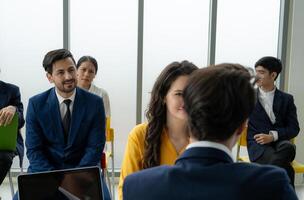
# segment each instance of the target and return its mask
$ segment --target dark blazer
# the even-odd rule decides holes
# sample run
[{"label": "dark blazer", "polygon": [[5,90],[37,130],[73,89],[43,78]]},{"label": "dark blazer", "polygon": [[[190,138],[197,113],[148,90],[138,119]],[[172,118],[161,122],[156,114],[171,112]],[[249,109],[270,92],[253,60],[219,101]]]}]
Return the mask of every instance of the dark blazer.
[{"label": "dark blazer", "polygon": [[20,92],[18,87],[12,84],[6,83],[2,81],[0,81],[0,109],[1,109],[10,105],[14,106],[16,107],[16,111],[18,115],[18,127],[17,144],[16,149],[20,159],[20,167],[22,163],[24,155],[24,144],[23,139],[21,135],[20,129],[24,126],[25,120],[24,122],[23,109],[23,105],[21,101],[21,99]]},{"label": "dark blazer", "polygon": [[255,161],[257,159],[263,154],[266,145],[261,145],[257,143],[254,139],[254,134],[265,133],[269,133],[270,129],[278,132],[278,141],[289,140],[297,136],[300,130],[297,118],[296,105],[295,107],[293,96],[276,89],[275,91],[273,103],[273,111],[276,118],[275,124],[272,123],[266,112],[261,104],[258,100],[254,109],[249,118],[247,138],[248,146],[248,153],[251,161]]},{"label": "dark blazer", "polygon": [[217,149],[205,147],[194,147],[186,150],[176,162],[175,166],[160,166],[141,171],[127,176],[124,182],[123,191],[123,199],[126,200],[175,200],[205,199],[212,200],[259,200],[286,199],[290,200],[297,199],[296,195],[289,182],[286,172],[276,167],[266,165],[262,166],[256,164],[242,163],[233,163],[232,159],[224,152]]},{"label": "dark blazer", "polygon": [[64,135],[58,100],[54,88],[30,98],[27,110],[26,123],[26,140],[27,154],[30,164],[28,171],[35,172],[62,169],[89,166],[96,166],[99,162],[105,143],[105,113],[102,98],[78,88],[76,90],[76,94],[73,107],[70,132],[69,131],[67,145],[64,141]]}]

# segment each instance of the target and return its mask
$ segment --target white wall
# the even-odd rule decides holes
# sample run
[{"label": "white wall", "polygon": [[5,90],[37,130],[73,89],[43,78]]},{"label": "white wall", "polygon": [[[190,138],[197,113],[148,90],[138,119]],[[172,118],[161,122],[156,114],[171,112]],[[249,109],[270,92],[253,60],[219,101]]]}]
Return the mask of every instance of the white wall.
[{"label": "white wall", "polygon": [[297,108],[297,112],[301,130],[299,135],[296,140],[297,152],[296,159],[304,164],[304,147],[303,143],[304,137],[303,133],[304,129],[304,84],[303,80],[304,72],[304,28],[303,24],[304,16],[304,0],[295,0],[293,5],[293,9],[291,29],[290,47],[289,58],[290,56],[289,65],[287,87],[289,93],[293,94]]},{"label": "white wall", "polygon": [[[113,126],[116,130],[116,167],[120,167],[128,132],[135,124],[136,47],[137,27],[137,1],[133,0],[126,2],[122,0],[111,3],[105,0],[92,0],[88,2],[76,1],[71,1],[71,49],[77,59],[84,54],[90,54],[98,59],[101,68],[96,79],[96,84],[108,90],[111,99],[113,115]],[[29,97],[51,87],[45,77],[41,64],[44,54],[49,50],[62,47],[62,0],[39,1],[29,0],[23,3],[17,0],[2,0],[0,4],[0,67],[2,71],[0,79],[21,86],[22,100],[26,108]],[[166,4],[158,1],[159,6],[154,2],[146,2],[144,23],[144,55],[143,106],[144,111],[149,98],[149,93],[157,75],[165,65],[174,60],[188,59],[200,66],[204,65],[206,58],[207,25],[208,9],[207,1],[192,4],[185,0],[173,1],[166,0]],[[275,55],[276,46],[275,42],[277,25],[278,4],[262,1],[272,9],[273,14],[263,15],[265,11],[256,3],[248,5],[241,0],[225,1],[219,1],[218,36],[216,62],[232,61],[251,66],[257,58],[266,54]],[[293,7],[294,11],[290,43],[290,60],[288,74],[288,91],[294,95],[301,127],[303,131],[304,105],[304,92],[302,80],[304,74],[303,63],[304,42],[302,38],[304,31],[302,20],[304,20],[304,0],[295,0]],[[261,32],[257,38],[257,33],[245,27],[257,24],[256,31],[263,20],[272,25],[264,36]],[[300,135],[297,142],[298,146],[298,160],[304,162],[304,147],[302,143],[304,136]],[[267,46],[261,51],[255,43],[257,40]],[[171,9],[183,12],[186,17],[184,18],[172,11]],[[241,11],[243,19],[234,15]],[[252,5],[257,6],[254,11],[248,9],[253,9]],[[236,6],[228,7],[229,3]],[[186,26],[188,31],[183,32]],[[45,12],[49,9],[53,12]],[[239,35],[234,35],[235,31]]]},{"label": "white wall", "polygon": [[276,56],[277,54],[278,35],[279,25],[280,1],[276,0],[256,0],[252,1],[236,0],[218,0],[217,20],[216,51],[215,63],[230,62],[239,63],[248,67],[254,67],[254,63],[263,56]]},{"label": "white wall", "polygon": [[208,39],[209,7],[209,1],[185,0],[155,0],[151,1],[145,1],[144,15],[143,58],[143,87],[142,91],[143,95],[142,102],[142,120],[145,121],[145,111],[147,110],[150,99],[150,94],[155,81],[157,77],[168,64],[174,61],[178,61],[187,60],[192,62],[199,67],[204,67],[207,63]]},{"label": "white wall", "polygon": [[137,53],[137,10],[138,4],[137,0],[128,0],[130,1],[120,0],[111,1],[105,0],[72,0],[70,4],[70,22],[70,33],[71,51],[77,61],[82,55],[89,55],[95,57],[98,63],[99,67],[97,75],[94,80],[94,83],[108,92],[111,106],[111,125],[114,129],[115,153],[114,157],[115,163],[115,168],[120,168],[122,159],[124,154],[125,146],[129,133],[136,123],[136,85]]},{"label": "white wall", "polygon": [[[51,86],[46,77],[42,64],[43,56],[51,49],[55,49],[62,48],[63,41],[62,37],[63,25],[63,19],[62,0],[45,0],[41,1],[31,0],[24,1],[14,0],[0,0],[0,67],[1,69],[0,80],[12,83],[20,87],[21,97],[25,109],[23,114],[25,115],[29,97],[39,93],[51,87]],[[16,157],[12,168],[18,168],[18,157]],[[25,156],[24,162],[24,166],[28,167],[28,161]],[[22,132],[24,135],[24,128]]]}]

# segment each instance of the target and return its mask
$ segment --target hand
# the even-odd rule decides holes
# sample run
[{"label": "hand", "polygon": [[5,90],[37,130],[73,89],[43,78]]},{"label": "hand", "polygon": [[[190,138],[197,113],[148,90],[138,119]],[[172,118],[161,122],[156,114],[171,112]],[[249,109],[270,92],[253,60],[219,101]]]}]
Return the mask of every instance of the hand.
[{"label": "hand", "polygon": [[257,143],[262,145],[270,143],[274,141],[274,139],[273,135],[261,133],[260,134],[256,134],[254,137],[254,139],[255,139]]},{"label": "hand", "polygon": [[4,125],[5,126],[11,123],[11,122],[16,111],[16,107],[12,106],[8,106],[3,108],[0,110],[0,126]]}]

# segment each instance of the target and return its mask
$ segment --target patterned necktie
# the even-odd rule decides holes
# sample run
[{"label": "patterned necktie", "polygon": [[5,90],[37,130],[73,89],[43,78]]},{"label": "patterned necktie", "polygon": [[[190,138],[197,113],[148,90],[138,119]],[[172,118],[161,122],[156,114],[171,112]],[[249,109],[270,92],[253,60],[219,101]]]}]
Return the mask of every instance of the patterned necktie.
[{"label": "patterned necktie", "polygon": [[71,100],[69,99],[67,99],[62,102],[66,105],[67,109],[65,114],[63,118],[63,122],[64,136],[65,144],[67,141],[68,135],[70,127],[71,117],[70,106]]}]

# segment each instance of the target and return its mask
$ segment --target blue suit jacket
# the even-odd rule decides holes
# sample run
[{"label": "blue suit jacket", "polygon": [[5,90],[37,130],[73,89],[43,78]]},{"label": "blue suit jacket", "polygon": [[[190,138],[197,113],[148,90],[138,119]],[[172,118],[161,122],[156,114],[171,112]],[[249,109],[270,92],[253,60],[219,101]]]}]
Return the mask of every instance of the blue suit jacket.
[{"label": "blue suit jacket", "polygon": [[265,133],[269,133],[270,129],[278,132],[278,141],[289,140],[297,136],[300,130],[297,118],[296,107],[294,103],[293,96],[276,89],[275,91],[273,103],[273,111],[277,121],[273,125],[267,114],[263,107],[259,101],[257,101],[255,108],[251,114],[249,118],[247,138],[248,146],[248,153],[251,161],[255,161],[257,159],[263,154],[266,145],[261,145],[256,142],[254,138],[254,134]]},{"label": "blue suit jacket", "polygon": [[76,90],[76,94],[73,107],[70,132],[69,131],[67,144],[64,143],[64,136],[58,101],[54,87],[42,93],[30,98],[26,118],[26,140],[27,154],[30,164],[28,172],[35,172],[62,169],[89,166],[96,166],[99,162],[105,143],[105,116],[102,98],[78,88]]},{"label": "blue suit jacket", "polygon": [[17,144],[16,149],[20,159],[20,167],[21,165],[23,160],[24,154],[24,144],[23,139],[21,135],[20,130],[24,125],[23,109],[23,105],[21,101],[20,92],[18,87],[12,84],[6,83],[2,81],[0,81],[0,109],[8,106],[11,105],[16,107],[16,111],[18,115],[18,127]]},{"label": "blue suit jacket", "polygon": [[261,200],[284,199],[292,200],[297,199],[294,191],[290,185],[285,171],[276,167],[245,163],[233,163],[232,159],[224,152],[217,149],[205,147],[194,147],[186,150],[176,162],[175,166],[160,166],[141,171],[127,176],[124,182],[123,191],[123,199],[126,200],[179,200],[201,199],[216,200]]}]

